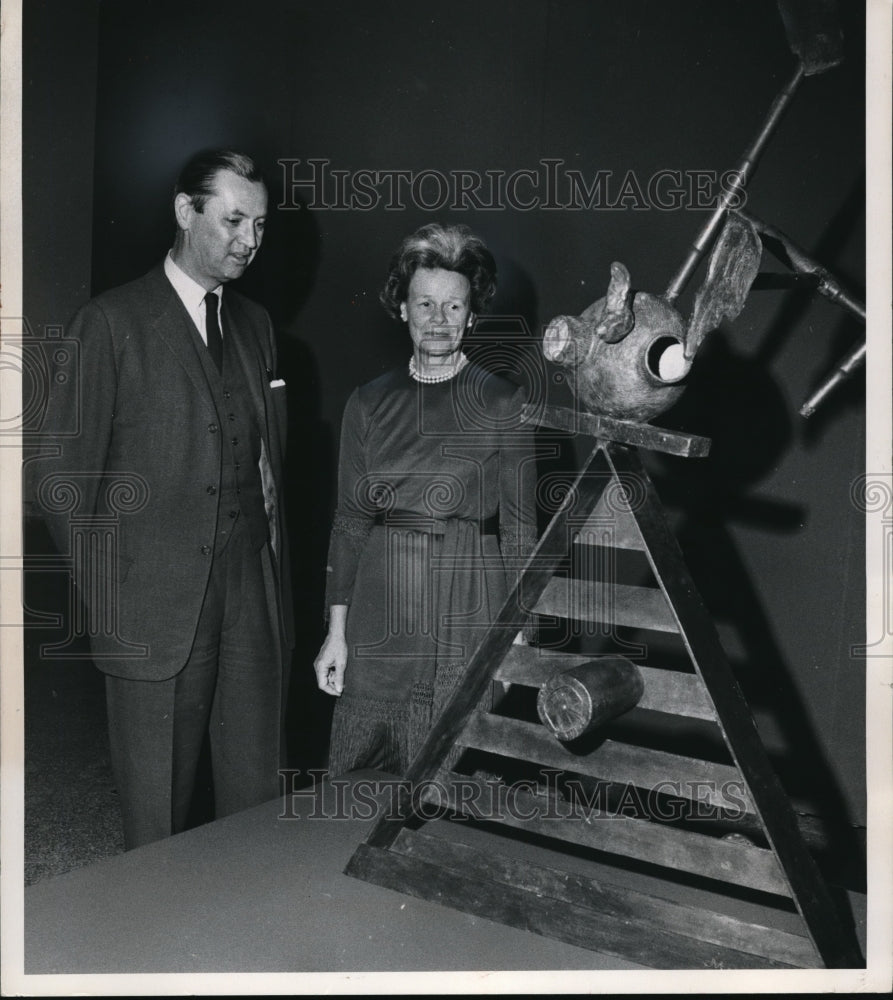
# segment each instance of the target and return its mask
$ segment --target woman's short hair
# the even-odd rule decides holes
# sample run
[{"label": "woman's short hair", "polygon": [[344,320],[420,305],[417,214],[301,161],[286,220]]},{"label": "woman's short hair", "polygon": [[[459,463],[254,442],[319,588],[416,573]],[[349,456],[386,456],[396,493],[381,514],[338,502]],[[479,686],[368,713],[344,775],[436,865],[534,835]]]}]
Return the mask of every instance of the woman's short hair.
[{"label": "woman's short hair", "polygon": [[247,155],[229,150],[203,150],[193,156],[180,172],[176,182],[174,191],[175,197],[183,192],[189,196],[196,211],[202,212],[206,202],[215,192],[214,184],[217,174],[222,171],[230,171],[247,180],[254,182],[265,183],[261,172],[253,160]]},{"label": "woman's short hair", "polygon": [[404,239],[390,261],[387,279],[379,297],[387,312],[394,318],[400,318],[400,305],[407,300],[410,281],[418,268],[441,269],[460,273],[468,279],[471,290],[471,310],[476,313],[483,312],[495,293],[497,268],[494,258],[482,240],[465,225],[444,226],[436,222],[422,227]]}]

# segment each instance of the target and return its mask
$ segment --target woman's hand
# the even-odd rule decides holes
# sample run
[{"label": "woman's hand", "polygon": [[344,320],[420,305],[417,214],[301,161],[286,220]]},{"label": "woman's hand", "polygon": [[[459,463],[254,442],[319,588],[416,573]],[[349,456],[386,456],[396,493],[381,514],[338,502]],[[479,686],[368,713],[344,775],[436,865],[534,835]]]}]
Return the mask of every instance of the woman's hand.
[{"label": "woman's hand", "polygon": [[330,625],[328,634],[314,662],[314,668],[319,689],[335,697],[342,694],[344,677],[347,661],[347,645],[345,636],[346,606],[333,606],[330,610]]},{"label": "woman's hand", "polygon": [[343,690],[343,681],[347,658],[347,645],[343,635],[329,633],[314,663],[318,686],[323,691],[331,695],[340,696]]}]

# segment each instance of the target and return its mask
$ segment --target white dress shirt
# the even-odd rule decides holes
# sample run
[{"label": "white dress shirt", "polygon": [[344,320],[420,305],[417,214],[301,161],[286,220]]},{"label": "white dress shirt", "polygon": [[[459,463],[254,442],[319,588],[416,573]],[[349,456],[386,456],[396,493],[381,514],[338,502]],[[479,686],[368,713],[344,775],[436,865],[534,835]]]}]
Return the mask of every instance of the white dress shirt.
[{"label": "white dress shirt", "polygon": [[[170,281],[195,325],[203,341],[207,345],[207,336],[205,318],[206,307],[204,301],[207,291],[182,270],[174,261],[169,250],[164,262],[164,271]],[[210,290],[217,296],[218,322],[223,334],[223,325],[220,317],[222,285]]]}]

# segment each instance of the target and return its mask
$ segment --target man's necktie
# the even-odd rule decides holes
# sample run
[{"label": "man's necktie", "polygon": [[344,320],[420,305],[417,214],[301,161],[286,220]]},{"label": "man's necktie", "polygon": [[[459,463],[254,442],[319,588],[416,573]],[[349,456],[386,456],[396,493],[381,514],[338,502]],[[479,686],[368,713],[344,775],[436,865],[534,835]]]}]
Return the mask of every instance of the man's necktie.
[{"label": "man's necktie", "polygon": [[218,315],[218,296],[213,292],[208,292],[204,299],[206,311],[206,325],[207,345],[218,371],[222,371],[223,355],[223,344]]}]

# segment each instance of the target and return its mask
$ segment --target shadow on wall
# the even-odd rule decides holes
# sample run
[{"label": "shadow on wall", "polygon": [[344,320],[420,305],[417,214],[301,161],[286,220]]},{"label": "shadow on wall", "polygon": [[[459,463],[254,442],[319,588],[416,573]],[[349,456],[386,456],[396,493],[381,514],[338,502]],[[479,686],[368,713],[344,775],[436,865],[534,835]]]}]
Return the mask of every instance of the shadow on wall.
[{"label": "shadow on wall", "polygon": [[[299,198],[300,208],[284,212],[271,211],[263,251],[240,283],[243,292],[263,303],[270,313],[276,331],[278,350],[278,377],[287,382],[288,436],[284,470],[296,638],[286,711],[287,766],[306,770],[325,766],[333,700],[317,690],[312,665],[324,637],[324,585],[336,463],[336,444],[331,426],[321,418],[322,408],[319,358],[309,343],[295,332],[300,326],[300,314],[316,283],[320,261],[320,235],[316,220]],[[272,168],[263,161],[265,177],[275,177]],[[271,187],[271,206],[279,197]]]},{"label": "shadow on wall", "polygon": [[281,343],[290,336],[289,331],[296,322],[317,281],[321,255],[321,238],[315,218],[298,195],[292,193],[290,201],[298,206],[285,212],[276,208],[284,200],[277,180],[281,174],[272,151],[264,151],[268,143],[258,142],[248,148],[256,150],[257,162],[266,180],[269,191],[269,206],[263,246],[251,266],[236,286],[248,296],[263,304],[270,314]]},{"label": "shadow on wall", "polygon": [[335,700],[317,690],[312,664],[324,638],[324,594],[329,531],[334,501],[332,490],[336,460],[336,447],[331,427],[320,419],[319,379],[316,359],[306,343],[294,337],[286,337],[280,343],[280,373],[288,385],[289,417],[288,445],[285,466],[285,483],[294,603],[296,638],[286,719],[288,746],[288,766],[305,770],[325,766],[330,722]]},{"label": "shadow on wall", "polygon": [[799,531],[807,513],[806,506],[749,494],[779,464],[794,442],[793,421],[783,391],[762,361],[736,354],[722,331],[716,331],[706,342],[685,394],[667,416],[666,425],[691,427],[713,440],[709,459],[680,464],[680,460],[660,457],[661,474],[654,477],[658,494],[670,509],[682,512],[675,533],[686,563],[714,621],[731,625],[743,651],[742,662],[730,664],[753,713],[768,715],[782,735],[784,752],[771,761],[787,793],[824,818],[820,849],[827,863],[852,885],[865,885],[863,846],[851,823],[844,795],[818,733],[810,719],[789,664],[775,639],[772,620],[730,529],[737,524],[774,536]]}]

